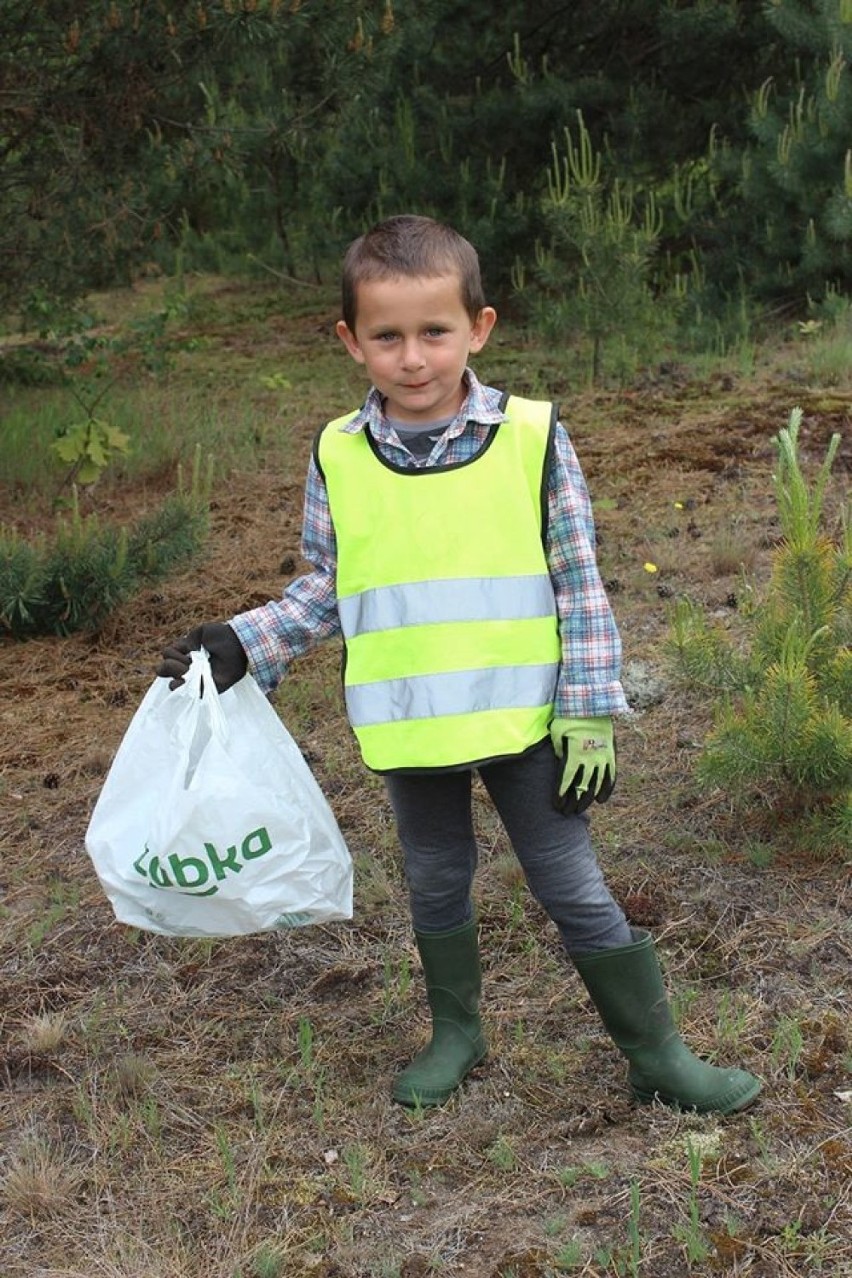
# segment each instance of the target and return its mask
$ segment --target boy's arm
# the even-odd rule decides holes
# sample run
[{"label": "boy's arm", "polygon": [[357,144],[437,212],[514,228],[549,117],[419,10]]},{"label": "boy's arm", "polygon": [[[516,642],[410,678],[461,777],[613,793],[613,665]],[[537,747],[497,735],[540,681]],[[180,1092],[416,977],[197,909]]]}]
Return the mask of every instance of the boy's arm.
[{"label": "boy's arm", "polygon": [[588,718],[604,717],[630,711],[620,681],[621,641],[596,563],[594,524],[589,494],[576,453],[561,423],[556,429],[555,444],[548,480],[548,525],[545,547],[556,600],[562,646],[562,657],[554,703],[555,717]]},{"label": "boy's arm", "polygon": [[303,557],[312,564],[312,570],[290,582],[284,590],[281,599],[237,615],[229,621],[247,656],[250,671],[263,691],[271,691],[281,681],[291,661],[321,641],[340,633],[335,584],[337,556],[336,540],[331,520],[325,483],[312,458],[309,465],[306,486],[301,550]]}]

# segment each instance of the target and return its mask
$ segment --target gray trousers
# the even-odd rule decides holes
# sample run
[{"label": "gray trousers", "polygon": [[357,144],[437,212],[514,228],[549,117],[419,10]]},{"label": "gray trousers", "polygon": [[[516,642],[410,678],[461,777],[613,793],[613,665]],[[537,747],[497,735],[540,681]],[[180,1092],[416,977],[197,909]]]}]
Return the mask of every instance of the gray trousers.
[{"label": "gray trousers", "polygon": [[[575,956],[631,943],[633,939],[624,915],[606,885],[591,844],[587,817],[561,814],[552,805],[560,766],[549,739],[525,755],[479,767],[478,772],[503,824],[531,890],[559,930],[569,955]],[[414,929],[420,933],[441,932],[462,926],[473,918],[471,891],[478,860],[471,805],[472,771],[417,774],[388,774],[385,779],[402,847]]]}]

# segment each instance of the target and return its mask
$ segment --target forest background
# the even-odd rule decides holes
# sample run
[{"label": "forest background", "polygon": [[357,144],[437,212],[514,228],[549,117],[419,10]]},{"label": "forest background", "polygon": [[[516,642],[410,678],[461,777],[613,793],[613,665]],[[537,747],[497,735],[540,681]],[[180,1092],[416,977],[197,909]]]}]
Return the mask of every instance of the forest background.
[{"label": "forest background", "polygon": [[411,209],[449,220],[478,245],[493,300],[521,299],[526,313],[547,331],[586,330],[598,353],[614,332],[628,333],[633,343],[675,325],[681,342],[726,348],[739,339],[746,322],[834,307],[852,286],[852,0],[719,0],[583,0],[570,4],[440,0],[225,0],[190,4],[6,0],[0,14],[0,305],[42,328],[55,328],[65,305],[88,290],[128,282],[141,270],[245,270],[318,280],[334,273],[342,246],[372,220]]}]

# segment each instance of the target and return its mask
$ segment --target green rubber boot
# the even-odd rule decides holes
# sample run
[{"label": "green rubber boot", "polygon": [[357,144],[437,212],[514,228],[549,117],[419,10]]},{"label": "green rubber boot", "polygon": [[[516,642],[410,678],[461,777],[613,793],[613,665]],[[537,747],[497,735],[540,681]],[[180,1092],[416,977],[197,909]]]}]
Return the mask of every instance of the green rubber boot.
[{"label": "green rubber boot", "polygon": [[481,988],[481,976],[476,923],[471,923],[459,929],[443,933],[414,933],[424,972],[432,1021],[432,1037],[430,1042],[393,1081],[392,1098],[402,1104],[415,1107],[438,1106],[446,1101],[468,1073],[487,1053],[478,1011]]},{"label": "green rubber boot", "polygon": [[760,1080],[743,1070],[718,1068],[698,1059],[682,1041],[674,1024],[652,939],[648,933],[633,929],[634,943],[575,958],[574,963],[614,1043],[629,1060],[629,1081],[635,1098],[642,1103],[660,1101],[675,1108],[729,1114],[750,1105],[761,1089]]}]

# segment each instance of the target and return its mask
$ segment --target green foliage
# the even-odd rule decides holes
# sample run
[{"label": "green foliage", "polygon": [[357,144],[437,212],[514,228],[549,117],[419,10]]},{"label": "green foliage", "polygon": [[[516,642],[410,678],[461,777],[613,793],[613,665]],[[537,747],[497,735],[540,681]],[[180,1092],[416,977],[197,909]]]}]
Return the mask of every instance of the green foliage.
[{"label": "green foliage", "polygon": [[[591,342],[590,377],[598,382],[607,351],[613,364],[619,358],[622,372],[636,354],[648,352],[652,334],[659,335],[665,319],[664,301],[651,290],[651,271],[663,223],[651,192],[638,210],[634,190],[614,179],[607,183],[602,174],[603,156],[595,150],[581,111],[577,113],[577,140],[566,127],[563,151],[554,145],[542,210],[547,236],[546,242],[537,244],[532,276],[536,284],[531,305],[537,325],[546,335],[563,340],[580,333]],[[516,264],[515,285],[523,295],[527,283],[523,263]]]},{"label": "green foliage", "polygon": [[821,303],[812,304],[810,308],[813,318],[799,322],[798,330],[806,349],[806,367],[809,377],[815,382],[824,387],[834,386],[852,390],[852,302],[831,289]]},{"label": "green foliage", "polygon": [[739,652],[725,633],[710,624],[694,604],[682,600],[674,609],[671,644],[685,678],[710,690],[718,698],[715,728],[705,743],[698,774],[707,785],[723,787],[736,803],[752,799],[755,787],[766,803],[777,810],[800,815],[814,813],[827,844],[839,845],[849,827],[852,786],[852,659],[852,533],[846,509],[840,538],[832,540],[824,530],[824,496],[840,436],[834,436],[815,479],[809,484],[801,470],[798,452],[801,409],[794,409],[788,425],[777,437],[778,462],[774,483],[782,540],[774,554],[771,579],[764,598],[753,601],[748,613],[747,650]]},{"label": "green foliage", "polygon": [[727,632],[708,623],[700,606],[687,597],[681,597],[673,606],[671,618],[671,646],[683,674],[691,686],[708,692],[741,693],[747,691],[752,681],[752,667],[747,655],[738,651],[731,643]]},{"label": "green foliage", "polygon": [[0,304],[21,309],[32,323],[43,306],[116,282],[129,283],[135,269],[187,235],[201,239],[215,231],[238,238],[240,250],[266,248],[277,239],[288,265],[294,222],[308,229],[319,206],[309,196],[318,155],[353,86],[366,87],[388,7],[383,0],[313,0],[284,4],[279,0],[204,0],[196,5],[143,4],[83,6],[69,0],[34,6],[24,0],[9,0],[0,9],[0,74],[4,87],[0,111],[0,253],[4,262]]},{"label": "green foliage", "polygon": [[[852,292],[852,29],[845,0],[775,0],[770,4],[675,4],[671,0],[579,1],[565,14],[513,0],[501,5],[451,0],[204,0],[196,5],[80,5],[68,0],[39,5],[9,0],[0,9],[0,257],[0,302],[40,328],[57,304],[93,288],[130,282],[141,267],[247,270],[319,280],[344,243],[375,218],[402,211],[431,213],[455,223],[480,248],[489,292],[498,302],[511,297],[511,269],[519,260],[549,322],[561,284],[577,292],[569,324],[585,325],[594,348],[629,366],[646,319],[672,318],[687,277],[694,335],[721,319],[726,330],[745,295],[789,301],[799,310],[831,289]],[[566,121],[579,120],[606,163],[598,229],[583,230],[578,207],[548,189],[548,175],[560,185]],[[609,312],[599,287],[614,259],[622,289],[611,287]],[[570,267],[585,245],[591,257],[584,269]]]},{"label": "green foliage", "polygon": [[156,469],[160,461],[154,454],[148,408],[153,398],[150,385],[140,386],[139,403],[128,412],[126,384],[123,395],[113,395],[131,366],[161,379],[172,369],[174,349],[180,340],[173,332],[174,323],[191,320],[194,304],[180,278],[165,285],[157,308],[132,318],[118,331],[106,327],[103,321],[79,309],[45,307],[41,316],[45,353],[39,357],[46,374],[40,381],[61,387],[63,393],[52,396],[9,396],[4,418],[3,448],[0,454],[0,480],[35,494],[50,487],[55,501],[74,483],[86,488],[94,485],[109,468],[115,473],[118,464],[133,455],[137,467]]},{"label": "green foliage", "polygon": [[143,585],[155,582],[198,553],[207,530],[210,476],[197,460],[190,487],[185,489],[180,475],[176,491],[132,529],[103,526],[95,515],[82,517],[75,487],[71,514],[58,518],[55,538],[28,542],[11,530],[0,529],[0,627],[18,639],[43,634],[68,634],[81,629],[96,630],[113,610]]},{"label": "green foliage", "polygon": [[765,79],[748,85],[750,105],[747,120],[749,136],[742,146],[726,143],[714,149],[713,166],[719,180],[725,185],[729,254],[735,253],[750,290],[771,298],[822,298],[835,287],[848,292],[852,283],[852,152],[848,149],[852,130],[852,28],[848,0],[777,0],[763,7],[777,54]]},{"label": "green foliage", "polygon": [[61,374],[44,356],[28,347],[17,349],[13,347],[0,352],[0,388],[10,387],[43,386],[53,385],[61,380]]},{"label": "green foliage", "polygon": [[69,479],[84,485],[94,483],[116,455],[127,455],[130,447],[129,436],[103,419],[91,417],[68,428],[51,445],[52,450],[60,460],[70,466]]}]

